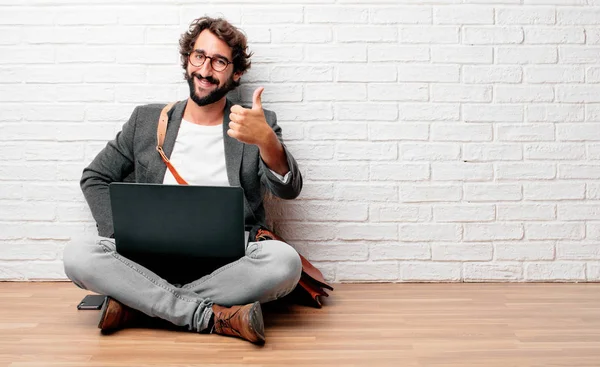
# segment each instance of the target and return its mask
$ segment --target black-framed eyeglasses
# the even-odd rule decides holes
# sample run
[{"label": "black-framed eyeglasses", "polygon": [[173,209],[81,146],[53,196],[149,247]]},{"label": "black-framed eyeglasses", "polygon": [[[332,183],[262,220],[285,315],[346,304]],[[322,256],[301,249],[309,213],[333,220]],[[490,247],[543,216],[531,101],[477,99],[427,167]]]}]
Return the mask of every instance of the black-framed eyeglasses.
[{"label": "black-framed eyeglasses", "polygon": [[215,56],[211,57],[206,55],[203,53],[196,51],[194,51],[188,54],[189,63],[196,67],[201,67],[205,63],[206,59],[210,59],[210,64],[213,69],[218,72],[223,71],[227,68],[229,64],[232,64],[232,62],[223,57],[219,56]]}]

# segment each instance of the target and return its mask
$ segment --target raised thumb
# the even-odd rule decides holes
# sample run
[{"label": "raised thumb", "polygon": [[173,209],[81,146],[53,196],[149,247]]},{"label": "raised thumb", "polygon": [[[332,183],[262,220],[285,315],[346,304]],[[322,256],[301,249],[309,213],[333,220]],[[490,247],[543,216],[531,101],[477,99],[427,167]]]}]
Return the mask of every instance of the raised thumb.
[{"label": "raised thumb", "polygon": [[258,87],[254,92],[253,96],[253,100],[252,109],[262,109],[262,104],[261,97],[263,90],[264,92],[264,87]]}]

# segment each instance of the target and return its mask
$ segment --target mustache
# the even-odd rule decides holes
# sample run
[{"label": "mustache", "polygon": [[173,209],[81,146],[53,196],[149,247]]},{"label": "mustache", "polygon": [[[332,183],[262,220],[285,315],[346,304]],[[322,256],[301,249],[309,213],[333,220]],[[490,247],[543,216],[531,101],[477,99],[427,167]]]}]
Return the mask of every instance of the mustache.
[{"label": "mustache", "polygon": [[219,81],[216,79],[210,76],[204,77],[201,75],[197,73],[193,73],[192,76],[198,78],[199,80],[203,80],[203,79],[213,84],[218,84]]}]

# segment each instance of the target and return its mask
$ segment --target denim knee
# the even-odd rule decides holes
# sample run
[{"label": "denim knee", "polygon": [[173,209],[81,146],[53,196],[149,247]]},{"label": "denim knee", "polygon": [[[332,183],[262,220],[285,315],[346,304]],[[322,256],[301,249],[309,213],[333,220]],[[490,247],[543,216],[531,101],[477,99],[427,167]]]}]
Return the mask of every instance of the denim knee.
[{"label": "denim knee", "polygon": [[277,279],[279,284],[276,286],[283,291],[277,297],[281,297],[292,291],[297,284],[301,276],[302,266],[300,258],[296,250],[284,242],[272,240],[274,241],[263,241],[262,243],[264,252],[269,253],[270,262],[269,263],[269,273],[272,279]]},{"label": "denim knee", "polygon": [[92,253],[95,249],[94,247],[87,244],[77,243],[69,243],[65,248],[63,254],[63,264],[65,273],[70,280],[80,288],[86,289],[85,285],[87,282],[93,275],[95,271]]}]

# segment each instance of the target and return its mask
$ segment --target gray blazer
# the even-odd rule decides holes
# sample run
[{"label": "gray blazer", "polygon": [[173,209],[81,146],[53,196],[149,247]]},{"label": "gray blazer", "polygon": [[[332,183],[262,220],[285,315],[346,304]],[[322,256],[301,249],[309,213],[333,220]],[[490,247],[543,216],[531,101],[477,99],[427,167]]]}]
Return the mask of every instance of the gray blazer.
[{"label": "gray blazer", "polygon": [[[108,187],[110,182],[131,181],[145,183],[162,183],[167,168],[156,149],[157,141],[156,133],[159,116],[164,105],[154,104],[136,107],[128,121],[123,125],[122,130],[118,133],[83,171],[80,185],[97,225],[99,236],[110,237],[114,234]],[[242,143],[227,135],[230,110],[233,103],[228,100],[224,112],[223,131],[225,156],[228,179],[231,186],[240,186],[244,189],[245,203],[245,222],[247,226],[265,225],[265,212],[263,204],[263,196],[267,188],[275,196],[285,199],[292,199],[298,196],[302,188],[302,178],[296,161],[284,145],[291,176],[285,185],[272,173],[260,157],[257,146]],[[176,103],[169,113],[169,121],[163,148],[168,158],[172,153],[187,100]],[[264,109],[266,119],[283,145],[281,129],[276,122],[276,113]]]}]

